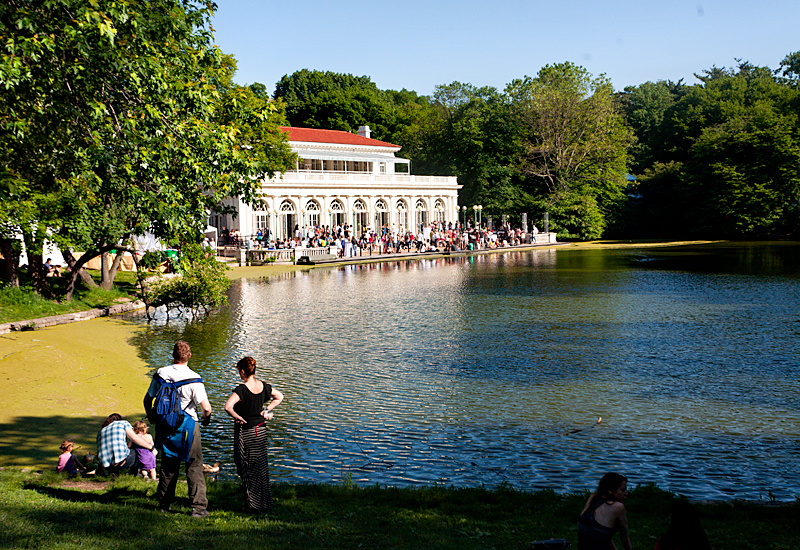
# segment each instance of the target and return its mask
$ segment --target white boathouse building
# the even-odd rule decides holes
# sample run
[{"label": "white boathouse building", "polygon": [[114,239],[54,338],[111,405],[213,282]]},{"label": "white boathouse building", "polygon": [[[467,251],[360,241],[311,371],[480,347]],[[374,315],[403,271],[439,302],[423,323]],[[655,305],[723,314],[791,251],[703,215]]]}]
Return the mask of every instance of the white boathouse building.
[{"label": "white boathouse building", "polygon": [[253,205],[246,204],[238,197],[229,198],[227,204],[236,210],[237,216],[212,213],[210,224],[220,229],[238,230],[241,235],[253,235],[268,228],[271,237],[281,239],[293,236],[295,226],[335,226],[339,224],[351,224],[359,235],[366,227],[379,228],[385,225],[401,231],[410,230],[417,232],[421,226],[434,221],[456,223],[458,219],[458,185],[456,176],[415,176],[410,173],[410,161],[395,156],[401,146],[370,138],[369,126],[361,126],[357,134],[344,131],[283,127],[288,136],[290,148],[299,156],[295,169],[262,181],[259,200]]}]

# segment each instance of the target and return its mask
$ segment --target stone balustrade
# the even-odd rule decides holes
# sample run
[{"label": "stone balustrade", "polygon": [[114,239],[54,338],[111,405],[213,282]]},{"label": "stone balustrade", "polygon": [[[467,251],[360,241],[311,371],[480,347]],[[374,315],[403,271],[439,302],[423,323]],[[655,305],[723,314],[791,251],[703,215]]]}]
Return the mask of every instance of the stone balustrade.
[{"label": "stone balustrade", "polygon": [[263,265],[269,263],[277,263],[281,264],[294,263],[302,256],[307,256],[312,262],[316,259],[334,259],[338,256],[336,247],[320,247],[318,248],[296,248],[269,250],[267,249],[254,249],[246,250],[242,249],[239,251],[244,253],[244,263],[247,265]]}]

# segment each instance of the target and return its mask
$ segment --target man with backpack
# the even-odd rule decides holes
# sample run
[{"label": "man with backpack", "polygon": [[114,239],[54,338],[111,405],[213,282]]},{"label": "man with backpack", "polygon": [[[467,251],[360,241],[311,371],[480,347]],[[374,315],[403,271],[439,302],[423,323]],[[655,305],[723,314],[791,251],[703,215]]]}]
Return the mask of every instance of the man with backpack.
[{"label": "man with backpack", "polygon": [[[161,511],[168,512],[174,499],[181,461],[185,463],[189,497],[192,505],[192,517],[203,518],[208,516],[205,477],[203,471],[202,445],[199,424],[208,425],[212,411],[202,379],[187,366],[191,356],[190,345],[184,341],[179,341],[174,344],[173,354],[174,364],[158,369],[143,400],[148,419],[156,426],[156,445],[160,452],[160,465],[157,495]],[[198,406],[202,413],[202,419],[198,418]]]}]

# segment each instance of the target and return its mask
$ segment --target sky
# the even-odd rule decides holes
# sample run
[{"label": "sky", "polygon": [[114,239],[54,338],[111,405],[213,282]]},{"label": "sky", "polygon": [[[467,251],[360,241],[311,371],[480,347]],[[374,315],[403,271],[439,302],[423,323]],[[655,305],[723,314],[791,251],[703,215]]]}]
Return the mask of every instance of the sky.
[{"label": "sky", "polygon": [[694,75],[712,67],[734,67],[739,59],[775,69],[787,54],[800,50],[800,0],[607,0],[599,1],[577,0],[467,0],[445,2],[441,0],[319,0],[217,0],[218,9],[212,22],[218,47],[238,60],[238,71],[234,80],[239,84],[264,83],[271,94],[280,78],[305,68],[369,76],[380,89],[409,89],[426,96],[432,94],[436,86],[456,81],[502,89],[512,80],[535,75],[543,66],[569,61],[582,66],[594,75],[606,74],[616,90],[650,81],[683,79],[690,85],[698,82]]}]

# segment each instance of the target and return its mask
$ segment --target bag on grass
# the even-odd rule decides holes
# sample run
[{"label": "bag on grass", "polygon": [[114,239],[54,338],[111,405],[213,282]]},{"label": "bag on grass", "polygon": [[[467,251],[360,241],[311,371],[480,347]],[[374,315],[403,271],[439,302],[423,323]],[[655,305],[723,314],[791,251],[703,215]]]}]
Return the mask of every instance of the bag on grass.
[{"label": "bag on grass", "polygon": [[549,540],[532,542],[528,547],[527,550],[561,550],[569,548],[571,545],[570,541],[566,539],[551,539]]}]

